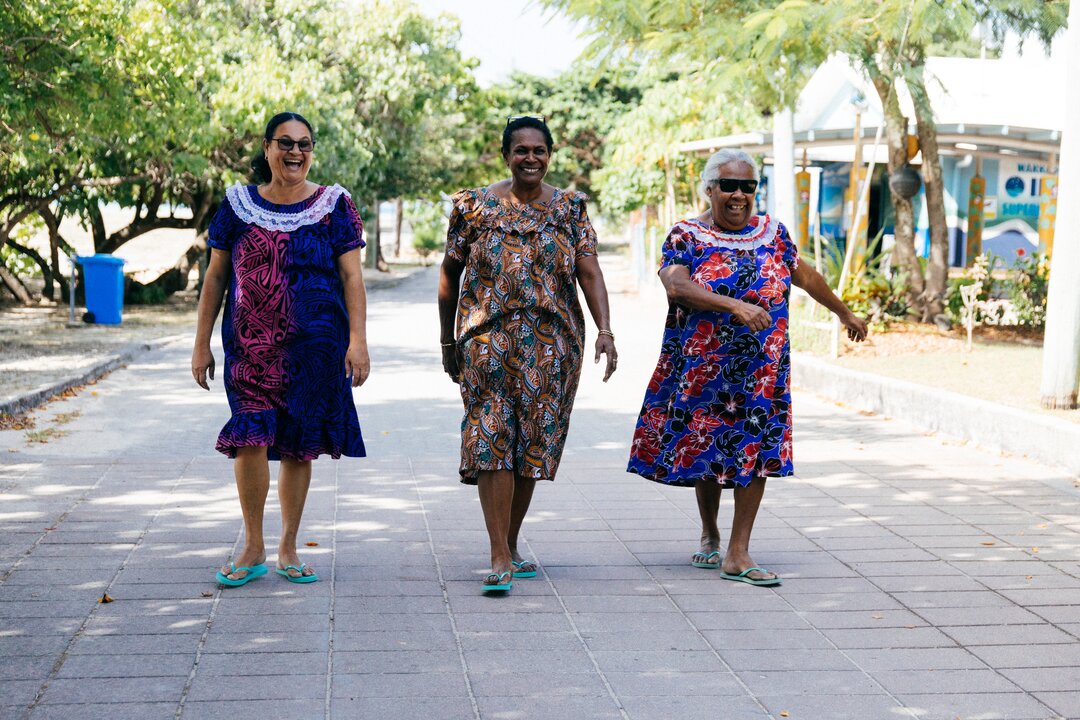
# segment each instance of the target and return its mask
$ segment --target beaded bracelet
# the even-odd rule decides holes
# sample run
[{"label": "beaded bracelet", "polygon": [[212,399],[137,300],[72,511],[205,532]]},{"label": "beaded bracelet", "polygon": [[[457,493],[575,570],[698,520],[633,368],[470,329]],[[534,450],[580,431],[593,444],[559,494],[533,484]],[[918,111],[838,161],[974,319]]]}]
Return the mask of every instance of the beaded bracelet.
[{"label": "beaded bracelet", "polygon": [[598,330],[598,334],[610,337],[614,341],[615,337],[612,331],[603,329]]}]

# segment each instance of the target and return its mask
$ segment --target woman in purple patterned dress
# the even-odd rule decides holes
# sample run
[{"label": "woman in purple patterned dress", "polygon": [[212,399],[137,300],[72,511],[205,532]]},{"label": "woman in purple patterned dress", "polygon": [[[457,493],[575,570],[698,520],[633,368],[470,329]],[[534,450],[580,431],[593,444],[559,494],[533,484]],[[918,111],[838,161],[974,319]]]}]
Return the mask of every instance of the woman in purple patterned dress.
[{"label": "woman in purple patterned dress", "polygon": [[310,123],[297,113],[281,113],[271,118],[264,135],[262,152],[251,165],[264,184],[232,187],[210,225],[208,243],[213,248],[200,299],[192,371],[197,384],[208,390],[207,377],[213,380],[215,363],[209,340],[223,297],[226,305],[221,334],[225,353],[224,381],[232,415],[219,434],[216,449],[234,459],[234,470],[244,519],[245,545],[239,555],[216,574],[220,584],[237,587],[267,573],[262,516],[269,487],[269,460],[280,460],[278,490],[283,524],[275,572],[296,583],[314,582],[319,576],[297,556],[296,540],[311,478],[311,461],[320,455],[364,457],[365,449],[351,391],[366,380],[369,370],[365,323],[366,303],[359,253],[364,244],[360,217],[347,191],[337,185],[323,187],[307,180],[316,139]]},{"label": "woman in purple patterned dress", "polygon": [[[664,245],[660,275],[670,303],[659,361],[649,384],[634,435],[628,471],[668,485],[695,487],[702,525],[701,548],[690,559],[695,567],[721,570],[721,577],[755,585],[778,585],[780,577],[755,565],[749,554],[750,535],[765,488],[765,478],[793,475],[790,400],[790,359],[788,339],[788,295],[793,283],[837,315],[853,340],[862,341],[867,327],[831,290],[816,269],[800,262],[796,248],[783,225],[768,216],[754,216],[758,166],[746,152],[728,149],[712,154],[702,174],[701,191],[711,207],[699,217],[675,223]],[[721,557],[717,519],[721,487],[734,487],[734,519],[726,553]]]}]

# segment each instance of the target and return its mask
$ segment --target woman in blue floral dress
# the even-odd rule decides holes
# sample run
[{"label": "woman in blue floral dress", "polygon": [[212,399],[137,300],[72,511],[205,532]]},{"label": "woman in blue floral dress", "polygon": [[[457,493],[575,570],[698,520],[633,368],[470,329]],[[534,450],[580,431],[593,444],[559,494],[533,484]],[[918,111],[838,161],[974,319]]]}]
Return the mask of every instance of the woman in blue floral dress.
[{"label": "woman in blue floral dress", "polygon": [[[778,585],[781,578],[755,565],[749,554],[750,537],[767,478],[793,475],[788,328],[788,297],[792,282],[837,315],[853,340],[862,341],[867,327],[831,290],[815,268],[800,263],[796,247],[782,224],[766,215],[753,215],[759,168],[747,153],[731,149],[718,151],[707,161],[700,188],[711,207],[701,216],[676,223],[665,241],[659,274],[667,292],[669,307],[659,361],[649,384],[634,435],[628,471],[667,485],[695,487],[702,524],[701,548],[692,558],[693,566],[720,570],[723,578],[758,585]],[[735,511],[727,552],[721,557],[717,517],[722,487],[734,487]]]}]

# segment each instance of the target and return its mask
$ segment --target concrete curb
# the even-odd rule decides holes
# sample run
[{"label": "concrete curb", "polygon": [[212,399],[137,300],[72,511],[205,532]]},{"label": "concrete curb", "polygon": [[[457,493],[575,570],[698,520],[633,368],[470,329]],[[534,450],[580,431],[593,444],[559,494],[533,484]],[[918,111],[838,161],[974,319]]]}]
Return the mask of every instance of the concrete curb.
[{"label": "concrete curb", "polygon": [[1036,461],[1080,475],[1080,425],[1055,418],[893,378],[847,369],[799,352],[793,356],[793,384],[800,388],[841,402],[846,406],[908,421],[919,427],[972,441],[990,449],[1026,456]]},{"label": "concrete curb", "polygon": [[103,356],[102,360],[86,369],[79,374],[56,382],[43,385],[29,392],[0,403],[0,414],[16,415],[33,409],[69,389],[96,380],[145,353],[172,343],[183,337],[178,334],[141,343],[135,343],[124,347],[118,352]]}]

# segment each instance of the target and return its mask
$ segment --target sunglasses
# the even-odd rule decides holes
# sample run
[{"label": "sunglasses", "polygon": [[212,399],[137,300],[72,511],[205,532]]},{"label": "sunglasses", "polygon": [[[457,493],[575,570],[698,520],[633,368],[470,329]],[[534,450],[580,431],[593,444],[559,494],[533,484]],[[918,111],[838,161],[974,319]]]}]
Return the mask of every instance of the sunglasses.
[{"label": "sunglasses", "polygon": [[746,194],[751,194],[755,193],[758,186],[758,181],[754,180],[727,178],[719,178],[710,184],[716,186],[723,192],[728,193],[732,193],[739,189]]},{"label": "sunglasses", "polygon": [[507,125],[517,120],[528,118],[538,120],[541,122],[546,122],[546,118],[544,115],[536,114],[530,114],[526,115],[513,115],[507,117]]},{"label": "sunglasses", "polygon": [[298,148],[301,153],[311,153],[315,145],[315,140],[304,139],[297,141],[290,138],[272,138],[271,140],[277,142],[280,149],[285,152],[290,152],[294,147]]}]

